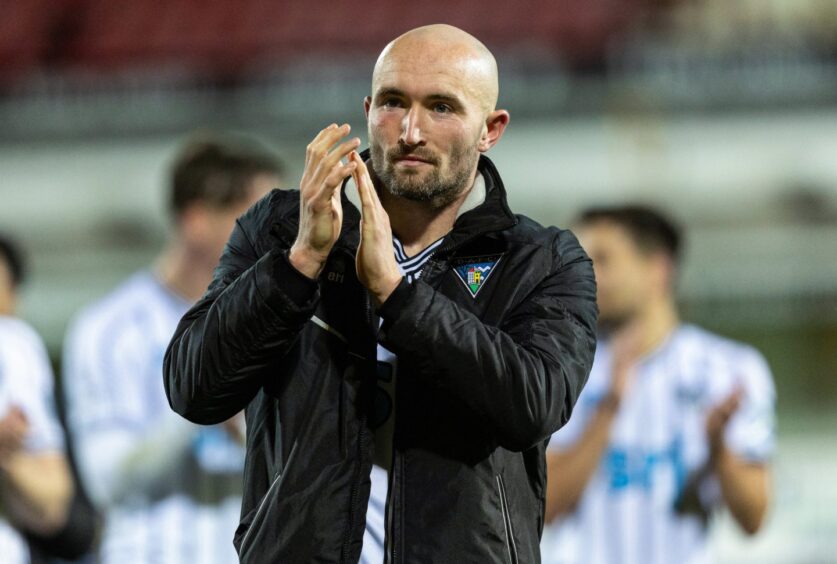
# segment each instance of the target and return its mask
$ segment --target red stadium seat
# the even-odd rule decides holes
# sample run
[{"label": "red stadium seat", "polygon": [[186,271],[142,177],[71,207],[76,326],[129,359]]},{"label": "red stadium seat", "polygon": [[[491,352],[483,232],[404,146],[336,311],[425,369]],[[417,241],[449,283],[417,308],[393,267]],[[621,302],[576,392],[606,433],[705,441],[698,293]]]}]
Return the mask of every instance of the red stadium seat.
[{"label": "red stadium seat", "polygon": [[9,82],[21,75],[45,64],[52,53],[52,47],[55,36],[60,34],[63,21],[67,11],[75,3],[70,0],[0,0],[0,68],[0,78],[5,82]]},{"label": "red stadium seat", "polygon": [[290,64],[313,57],[338,59],[377,53],[388,40],[413,27],[442,21],[456,25],[480,37],[493,48],[561,53],[570,62],[602,61],[612,37],[625,31],[640,14],[644,0],[461,0],[433,0],[395,5],[389,0],[368,0],[364,2],[265,0],[138,0],[119,2],[112,0],[0,0],[5,17],[0,20],[0,73],[30,70],[51,61],[104,72],[175,64],[185,70],[223,78],[246,74],[253,69]]}]

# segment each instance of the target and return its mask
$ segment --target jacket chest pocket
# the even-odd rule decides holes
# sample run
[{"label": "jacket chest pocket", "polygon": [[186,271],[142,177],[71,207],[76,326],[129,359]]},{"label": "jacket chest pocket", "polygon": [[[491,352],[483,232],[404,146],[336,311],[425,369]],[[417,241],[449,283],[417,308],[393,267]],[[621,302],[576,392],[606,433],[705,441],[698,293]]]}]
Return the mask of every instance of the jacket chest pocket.
[{"label": "jacket chest pocket", "polygon": [[472,313],[484,323],[493,326],[501,326],[515,301],[515,297],[520,288],[529,286],[526,280],[512,280],[514,273],[510,274],[505,254],[491,260],[478,257],[472,260],[484,262],[468,262],[472,259],[461,259],[436,263],[430,262],[422,275],[422,279],[434,287],[437,291],[450,299],[460,307]]}]

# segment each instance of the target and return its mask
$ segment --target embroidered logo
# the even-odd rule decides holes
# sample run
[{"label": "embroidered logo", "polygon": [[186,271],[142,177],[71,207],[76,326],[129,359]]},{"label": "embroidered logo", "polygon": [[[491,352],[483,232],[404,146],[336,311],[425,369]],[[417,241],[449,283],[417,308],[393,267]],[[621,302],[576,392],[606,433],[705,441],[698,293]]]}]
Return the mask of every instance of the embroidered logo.
[{"label": "embroidered logo", "polygon": [[456,274],[470,292],[471,296],[475,298],[479,291],[483,288],[491,274],[493,273],[501,257],[497,257],[493,259],[484,259],[477,262],[469,262],[455,267]]}]

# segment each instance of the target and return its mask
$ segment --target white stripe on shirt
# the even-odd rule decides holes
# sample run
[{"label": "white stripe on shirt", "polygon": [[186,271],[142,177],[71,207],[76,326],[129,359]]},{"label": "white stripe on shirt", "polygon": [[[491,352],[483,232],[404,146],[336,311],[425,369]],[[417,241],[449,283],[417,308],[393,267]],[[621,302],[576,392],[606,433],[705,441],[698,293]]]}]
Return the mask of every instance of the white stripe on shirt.
[{"label": "white stripe on shirt", "polygon": [[[367,508],[366,525],[360,562],[362,564],[380,564],[385,561],[386,526],[385,526],[388,485],[388,475],[386,470],[378,466],[372,466],[370,500]],[[444,238],[437,240],[413,257],[407,257],[399,240],[393,235],[394,254],[399,267],[409,283],[418,280],[424,267],[442,243]],[[392,366],[392,380],[381,387],[392,399],[392,418],[396,410],[394,392],[397,375],[397,360],[392,353],[378,344],[378,362],[386,362]],[[382,424],[378,429],[378,432],[386,431],[391,432],[392,422]],[[384,436],[384,441],[392,438]]]},{"label": "white stripe on shirt", "polygon": [[[589,482],[575,513],[548,527],[544,532],[543,563],[628,564],[666,564],[672,562],[704,562],[708,554],[706,528],[696,516],[676,514],[674,505],[686,477],[700,470],[709,459],[704,420],[709,410],[726,398],[739,383],[745,390],[745,400],[728,425],[725,436],[729,448],[739,456],[762,462],[770,457],[776,439],[773,427],[775,392],[768,367],[757,350],[685,324],[676,329],[665,344],[642,361],[611,429],[610,442],[601,464]],[[597,349],[592,372],[567,425],[554,434],[549,449],[566,449],[579,440],[595,411],[597,403],[610,386],[610,344],[601,341]],[[710,509],[718,507],[721,501],[712,475],[699,487],[699,499]],[[607,465],[614,453],[624,458],[625,472],[618,474]],[[571,556],[553,542],[557,538],[577,550]]]}]

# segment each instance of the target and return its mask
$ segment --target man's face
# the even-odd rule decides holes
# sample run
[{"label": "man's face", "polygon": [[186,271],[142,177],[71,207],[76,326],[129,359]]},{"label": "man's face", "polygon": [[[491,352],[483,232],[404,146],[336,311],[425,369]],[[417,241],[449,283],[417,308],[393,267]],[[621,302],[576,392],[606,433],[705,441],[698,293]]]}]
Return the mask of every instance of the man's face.
[{"label": "man's face", "polygon": [[658,283],[656,276],[656,261],[658,257],[650,256],[638,247],[625,228],[613,222],[603,220],[584,225],[577,229],[578,238],[584,249],[592,259],[597,283],[597,299],[599,310],[599,324],[603,329],[610,330],[618,328],[635,317],[648,303],[652,296]]},{"label": "man's face", "polygon": [[248,197],[243,201],[227,207],[210,207],[196,203],[190,214],[190,218],[182,222],[182,228],[194,248],[200,248],[207,258],[215,261],[219,261],[225,246],[235,226],[236,220],[272,189],[280,185],[280,179],[272,174],[261,174],[253,178],[248,193]]},{"label": "man's face", "polygon": [[430,60],[420,54],[402,50],[390,56],[377,74],[372,95],[365,103],[368,119],[369,140],[374,174],[388,192],[395,196],[415,201],[429,202],[436,209],[449,205],[472,181],[478,159],[480,139],[485,125],[486,113],[479,100],[479,94],[469,89],[466,76],[458,66]]},{"label": "man's face", "polygon": [[6,316],[10,316],[14,314],[16,307],[16,291],[12,280],[12,276],[6,260],[0,255],[0,315]]}]

